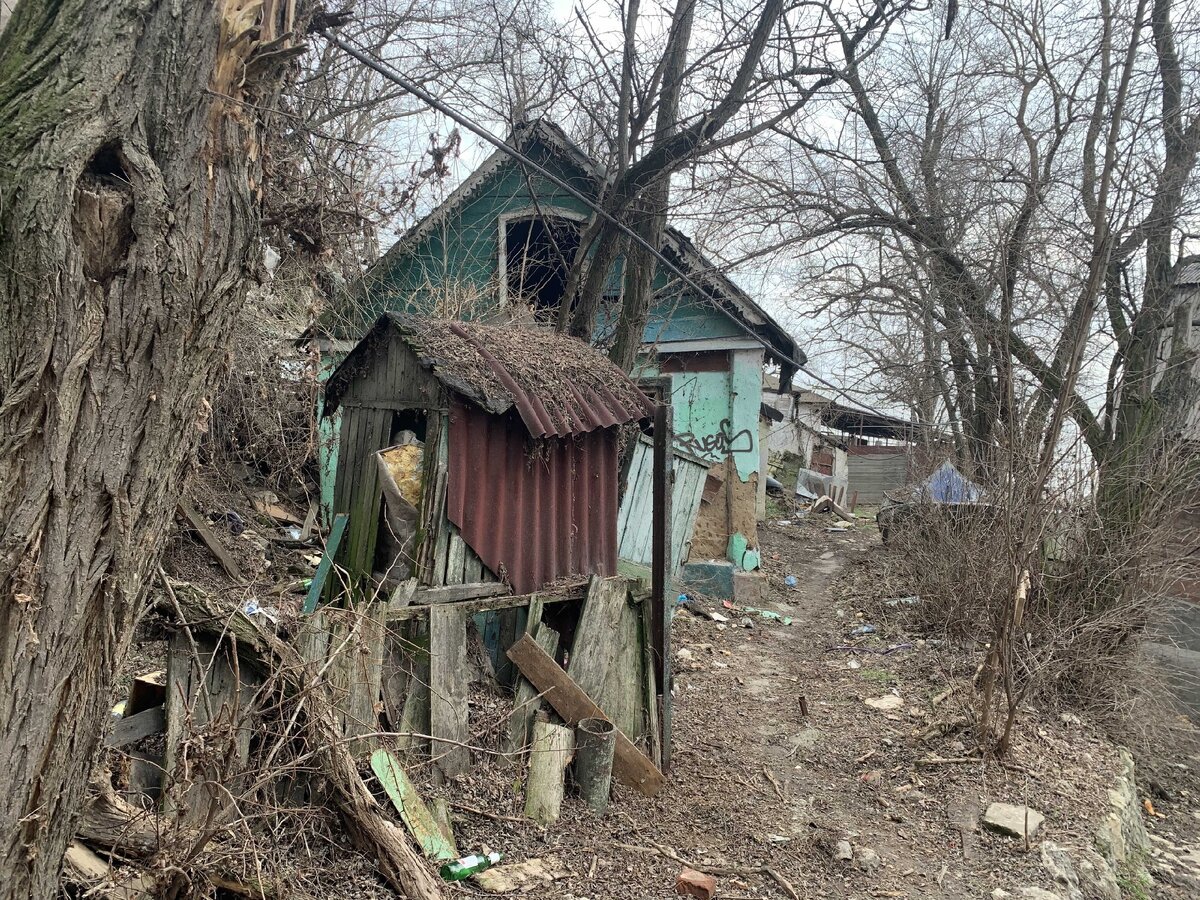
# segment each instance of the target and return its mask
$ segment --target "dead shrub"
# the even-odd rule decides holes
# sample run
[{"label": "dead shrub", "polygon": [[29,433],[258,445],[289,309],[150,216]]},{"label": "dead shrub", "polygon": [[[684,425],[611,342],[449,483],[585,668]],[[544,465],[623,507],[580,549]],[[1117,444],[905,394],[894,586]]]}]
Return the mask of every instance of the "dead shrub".
[{"label": "dead shrub", "polygon": [[1178,547],[1178,523],[1191,512],[1192,464],[1175,455],[1163,454],[1118,480],[1110,472],[1105,483],[1123,485],[1121,492],[1095,490],[1100,474],[1090,469],[1035,496],[1015,477],[987,494],[981,504],[949,506],[917,502],[909,510],[903,524],[893,527],[887,582],[921,598],[917,604],[880,607],[880,616],[903,617],[908,625],[929,636],[940,638],[980,660],[975,672],[974,715],[982,747],[1004,753],[1020,708],[1026,701],[1046,709],[1074,708],[1119,730],[1128,725],[1132,711],[1156,682],[1148,676],[1145,648],[1182,578],[1195,577],[1194,564]]}]

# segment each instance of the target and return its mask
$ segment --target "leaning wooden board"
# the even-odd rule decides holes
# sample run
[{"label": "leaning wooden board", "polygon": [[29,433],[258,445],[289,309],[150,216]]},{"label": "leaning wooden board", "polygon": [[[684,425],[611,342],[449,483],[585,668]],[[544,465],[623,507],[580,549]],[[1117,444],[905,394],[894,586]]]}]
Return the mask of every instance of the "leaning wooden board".
[{"label": "leaning wooden board", "polygon": [[[592,717],[609,718],[554,660],[526,633],[508,651],[508,655],[528,681],[544,694],[544,698],[568,724],[574,726],[582,719]],[[638,790],[646,796],[654,797],[663,785],[663,775],[653,764],[621,731],[617,730],[613,772],[619,781]]]}]

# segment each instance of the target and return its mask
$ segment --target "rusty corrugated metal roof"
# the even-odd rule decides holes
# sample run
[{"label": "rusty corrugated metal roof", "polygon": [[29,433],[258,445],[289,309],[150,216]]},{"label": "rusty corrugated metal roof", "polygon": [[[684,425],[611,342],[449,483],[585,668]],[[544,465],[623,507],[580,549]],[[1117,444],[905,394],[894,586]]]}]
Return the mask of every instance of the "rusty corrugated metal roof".
[{"label": "rusty corrugated metal roof", "polygon": [[617,462],[616,433],[609,428],[573,437],[547,439],[531,442],[514,417],[489,415],[474,405],[455,400],[451,405],[446,510],[449,520],[459,527],[463,539],[493,572],[502,573],[517,593],[529,593],[564,576],[580,574],[616,575],[617,557]]},{"label": "rusty corrugated metal roof", "polygon": [[[505,326],[425,318],[389,312],[380,318],[358,347],[377,341],[381,331],[394,327],[417,354],[423,364],[447,387],[498,416],[515,407],[528,432],[535,437],[558,437],[581,434],[642,419],[653,414],[653,404],[628,376],[597,350],[572,337],[537,326]],[[343,389],[338,373],[351,361],[349,357],[326,385],[326,409],[331,412],[338,404]]]}]

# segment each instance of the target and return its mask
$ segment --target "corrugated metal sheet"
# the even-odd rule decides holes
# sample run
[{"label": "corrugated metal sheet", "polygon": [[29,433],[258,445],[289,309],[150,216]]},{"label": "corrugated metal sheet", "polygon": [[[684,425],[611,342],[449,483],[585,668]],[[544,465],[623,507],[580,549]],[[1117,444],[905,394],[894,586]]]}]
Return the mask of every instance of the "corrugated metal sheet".
[{"label": "corrugated metal sheet", "polygon": [[529,593],[563,576],[575,574],[617,574],[617,456],[615,430],[597,429],[576,437],[531,440],[515,416],[493,416],[473,405],[454,399],[450,414],[447,516],[460,529],[463,538],[493,572],[504,573],[518,593]]},{"label": "corrugated metal sheet", "polygon": [[1190,286],[1200,284],[1200,262],[1192,262],[1182,266],[1176,276],[1175,283],[1178,286]]},{"label": "corrugated metal sheet", "polygon": [[879,452],[867,454],[851,453],[848,458],[848,472],[849,490],[859,492],[858,502],[862,504],[875,504],[881,502],[885,492],[896,490],[905,485],[908,479],[909,454],[905,448],[897,448],[894,452],[885,453]]}]

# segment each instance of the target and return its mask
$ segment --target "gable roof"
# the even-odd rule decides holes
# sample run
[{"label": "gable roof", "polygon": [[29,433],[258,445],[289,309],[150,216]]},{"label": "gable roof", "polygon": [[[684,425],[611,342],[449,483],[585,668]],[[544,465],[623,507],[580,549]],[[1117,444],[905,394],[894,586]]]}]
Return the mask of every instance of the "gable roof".
[{"label": "gable roof", "polygon": [[547,329],[434,319],[386,312],[331,375],[325,386],[325,416],[335,412],[352,380],[361,375],[368,360],[383,339],[395,332],[414,350],[421,365],[449,390],[461,395],[489,412],[499,416],[514,408],[532,437],[565,437],[635,421],[653,415],[653,404],[629,377],[602,354],[578,339]]},{"label": "gable roof", "polygon": [[[369,266],[363,277],[367,282],[377,270],[386,270],[423,237],[433,230],[455,209],[462,205],[480,190],[511,158],[504,150],[496,149],[439,205],[401,235],[391,247]],[[533,146],[540,143],[590,181],[598,189],[605,179],[604,170],[574,143],[558,125],[541,119],[517,123],[507,143],[526,155]]]},{"label": "gable roof", "polygon": [[[675,257],[682,269],[705,290],[706,296],[696,299],[714,303],[720,311],[745,328],[763,345],[769,356],[790,369],[804,365],[808,361],[795,339],[749,296],[705,257],[688,237],[673,227],[667,227],[663,249]],[[512,160],[506,152],[497,149],[438,206],[409,229],[364,272],[363,282],[368,283],[390,269],[455,210],[466,203]],[[574,143],[558,125],[542,119],[517,124],[508,143],[527,155],[537,145],[589,182],[597,196],[606,179],[605,169]]]}]

